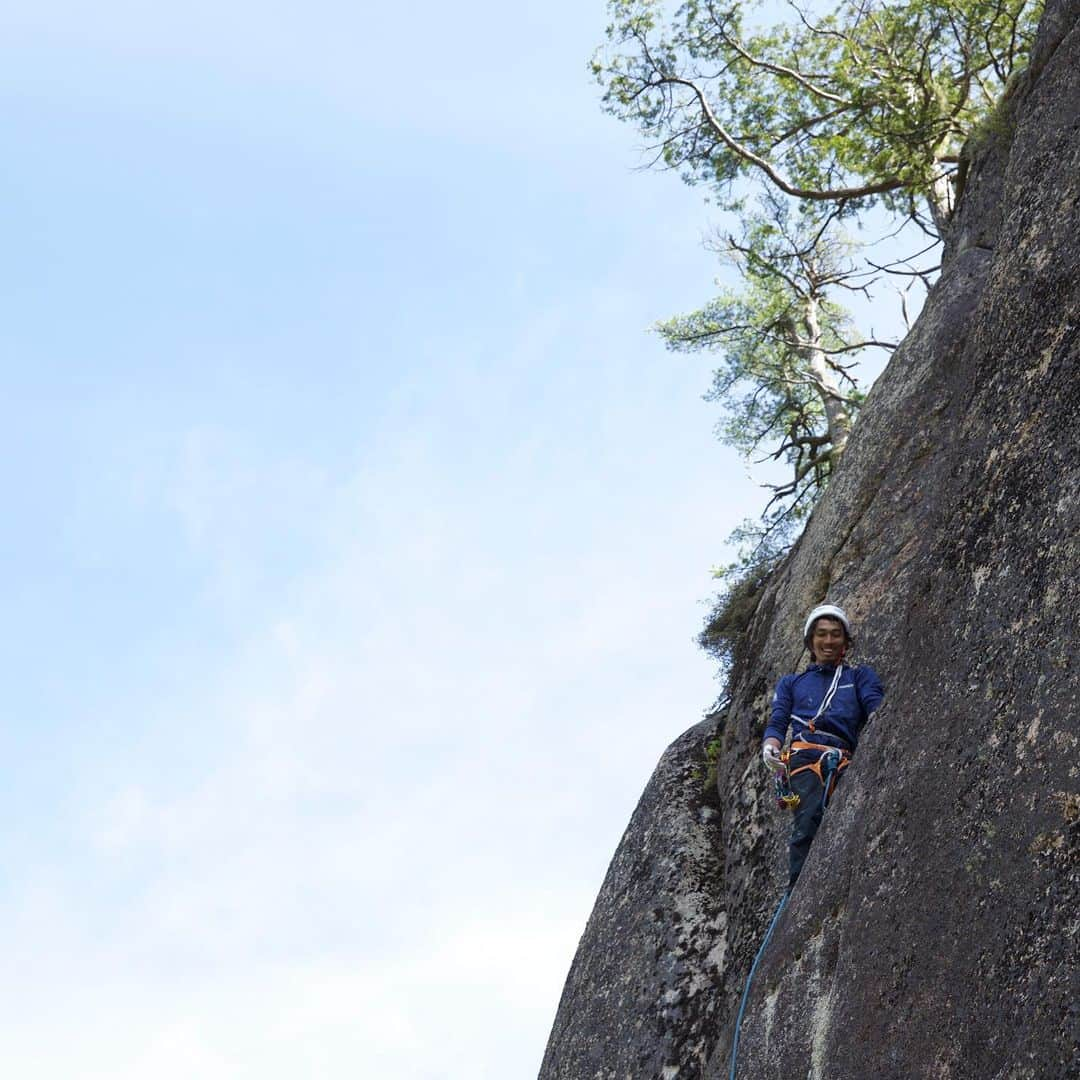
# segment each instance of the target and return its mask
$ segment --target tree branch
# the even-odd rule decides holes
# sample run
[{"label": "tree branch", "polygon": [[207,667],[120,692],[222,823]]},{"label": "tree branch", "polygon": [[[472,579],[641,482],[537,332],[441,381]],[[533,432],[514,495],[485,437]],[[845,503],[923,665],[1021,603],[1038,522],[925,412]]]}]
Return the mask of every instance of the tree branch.
[{"label": "tree branch", "polygon": [[893,176],[872,184],[832,189],[817,189],[803,188],[788,181],[766,160],[732,137],[717,118],[701,88],[692,80],[670,75],[660,75],[660,82],[651,85],[677,85],[688,89],[697,99],[703,116],[709,127],[731,152],[759,169],[781,190],[793,197],[816,201],[825,201],[861,198],[907,187],[907,182]]}]

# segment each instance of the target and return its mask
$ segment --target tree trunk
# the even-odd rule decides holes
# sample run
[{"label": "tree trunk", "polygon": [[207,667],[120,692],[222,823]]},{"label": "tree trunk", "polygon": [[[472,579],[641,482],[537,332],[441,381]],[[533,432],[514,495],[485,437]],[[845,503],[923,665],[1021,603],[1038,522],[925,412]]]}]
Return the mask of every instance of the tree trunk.
[{"label": "tree trunk", "polygon": [[819,298],[812,294],[806,301],[804,311],[807,345],[805,352],[809,367],[825,411],[834,461],[842,454],[849,436],[852,422],[849,409],[834,372],[828,365],[822,341],[822,334],[819,315]]},{"label": "tree trunk", "polygon": [[932,219],[939,237],[944,241],[955,207],[955,190],[952,176],[946,169],[943,163],[938,162],[935,167],[937,171],[927,193],[927,199]]}]

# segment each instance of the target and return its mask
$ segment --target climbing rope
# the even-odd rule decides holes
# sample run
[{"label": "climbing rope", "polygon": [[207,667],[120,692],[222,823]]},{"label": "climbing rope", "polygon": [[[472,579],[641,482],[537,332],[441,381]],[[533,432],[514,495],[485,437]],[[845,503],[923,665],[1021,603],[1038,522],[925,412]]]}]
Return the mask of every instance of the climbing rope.
[{"label": "climbing rope", "polygon": [[839,770],[842,758],[841,750],[831,749],[821,756],[821,773],[823,785],[822,808],[823,815],[828,805],[830,794],[830,785],[834,774]]},{"label": "climbing rope", "polygon": [[[748,1000],[753,978],[760,960],[768,945],[775,928],[791,894],[790,886],[784,893],[776,910],[752,964],[745,984],[735,1025],[730,1065],[729,1080],[736,1080],[737,1056],[741,1025]],[[842,755],[838,749],[830,749],[821,757],[821,765],[823,785],[822,802],[822,813],[828,807],[830,783],[834,773],[838,770]]]},{"label": "climbing rope", "polygon": [[729,1080],[735,1080],[736,1075],[737,1055],[741,1023],[748,1000],[752,980],[759,962],[770,940],[778,920],[786,905],[791,893],[790,887],[783,895],[753,962],[746,981],[736,1022],[733,1041],[730,1067]]}]

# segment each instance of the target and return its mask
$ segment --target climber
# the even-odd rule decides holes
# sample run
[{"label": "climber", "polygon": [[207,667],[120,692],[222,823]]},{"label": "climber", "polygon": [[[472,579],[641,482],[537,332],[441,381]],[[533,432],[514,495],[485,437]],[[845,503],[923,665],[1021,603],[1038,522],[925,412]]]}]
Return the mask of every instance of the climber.
[{"label": "climber", "polygon": [[[841,608],[826,603],[811,610],[804,627],[804,646],[810,650],[811,663],[803,673],[784,675],[777,685],[762,748],[762,759],[770,770],[787,769],[792,790],[799,798],[795,807],[789,846],[789,890],[794,886],[842,770],[849,765],[862,728],[884,699],[883,685],[872,667],[848,665],[844,659],[852,644],[849,619]],[[793,729],[790,752],[780,753],[790,723]]]}]

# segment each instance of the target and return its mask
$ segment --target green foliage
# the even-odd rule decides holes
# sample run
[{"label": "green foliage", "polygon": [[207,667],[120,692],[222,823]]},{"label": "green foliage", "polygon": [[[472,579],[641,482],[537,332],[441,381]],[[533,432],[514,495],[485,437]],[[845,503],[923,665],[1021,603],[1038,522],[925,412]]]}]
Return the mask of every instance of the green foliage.
[{"label": "green foliage", "polygon": [[796,526],[795,520],[789,516],[779,526],[771,529],[759,522],[746,522],[730,539],[742,544],[741,556],[737,562],[715,571],[713,575],[725,583],[715,599],[698,638],[700,647],[718,661],[722,672],[726,675],[744,659],[748,641],[747,633],[766,585],[790,546]]},{"label": "green foliage", "polygon": [[722,740],[718,738],[714,738],[705,746],[705,752],[706,762],[715,768],[718,761],[722,748]]},{"label": "green foliage", "polygon": [[[746,523],[729,538],[740,547],[738,561],[716,574],[724,583],[698,639],[728,671],[743,658],[749,625],[767,582],[832,473],[863,398],[847,362],[870,344],[892,349],[892,343],[861,340],[837,297],[841,290],[866,291],[873,282],[856,268],[840,223],[876,203],[942,238],[964,178],[964,146],[970,138],[995,138],[1009,113],[1000,106],[1032,46],[1043,0],[837,0],[825,14],[810,0],[789,0],[790,20],[769,26],[759,3],[684,0],[672,15],[663,0],[608,0],[607,41],[592,61],[607,112],[635,125],[646,137],[654,165],[678,171],[687,183],[704,185],[722,208],[743,210],[750,179],[770,190],[763,212],[745,217],[741,237],[729,236],[719,252],[738,272],[740,288],[722,290],[699,310],[661,322],[657,328],[672,351],[712,350],[719,357],[709,398],[722,406],[717,435],[747,458],[762,452],[790,467],[790,482],[776,487],[760,521]],[[908,269],[912,280],[933,272]]]},{"label": "green foliage", "polygon": [[703,789],[710,794],[714,789],[717,781],[720,754],[722,750],[722,741],[719,737],[715,737],[707,743],[704,749],[705,763],[705,769],[696,769],[693,774],[694,778],[702,782]]},{"label": "green foliage", "polygon": [[775,487],[767,512],[775,505],[788,514],[812,502],[824,487],[842,450],[862,396],[844,359],[867,346],[854,330],[849,314],[830,294],[838,289],[861,290],[867,286],[849,258],[850,244],[839,228],[837,211],[812,204],[793,210],[789,202],[769,193],[762,200],[763,212],[746,217],[741,238],[729,237],[720,253],[737,271],[744,287],[738,292],[726,288],[700,310],[659,323],[657,328],[671,350],[683,352],[706,350],[720,355],[708,399],[717,402],[723,411],[716,435],[749,459],[768,446],[768,456],[791,465],[791,481]]},{"label": "green foliage", "polygon": [[908,211],[920,195],[941,207],[940,181],[956,163],[965,138],[997,101],[1012,71],[1026,59],[1041,10],[1041,0],[841,0],[828,14],[816,17],[811,6],[792,3],[793,21],[762,27],[752,23],[753,4],[688,0],[668,19],[660,0],[610,0],[607,46],[597,52],[592,69],[604,88],[604,103],[609,112],[640,127],[661,163],[680,171],[688,182],[709,184],[731,206],[733,180],[753,171],[794,197],[846,201],[850,208],[880,199],[893,209]]},{"label": "green foliage", "polygon": [[1015,70],[1002,96],[992,109],[988,110],[971,132],[965,146],[965,156],[970,157],[990,144],[1001,140],[1007,144],[1011,140],[1015,121],[1009,100],[1010,92],[1017,83],[1020,72]]}]

